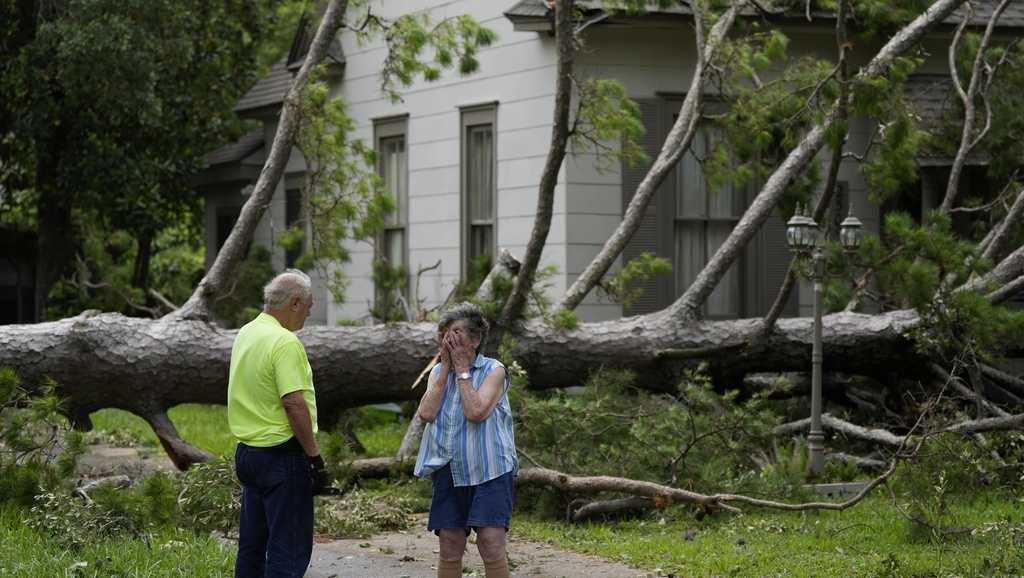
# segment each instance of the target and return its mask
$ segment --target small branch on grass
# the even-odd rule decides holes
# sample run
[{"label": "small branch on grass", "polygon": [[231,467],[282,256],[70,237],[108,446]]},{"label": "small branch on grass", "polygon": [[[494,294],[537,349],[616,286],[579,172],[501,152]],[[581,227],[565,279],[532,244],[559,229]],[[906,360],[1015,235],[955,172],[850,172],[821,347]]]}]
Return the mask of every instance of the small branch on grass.
[{"label": "small branch on grass", "polygon": [[131,479],[126,475],[114,475],[89,481],[75,488],[74,494],[82,498],[88,503],[93,503],[90,494],[99,488],[105,486],[110,486],[116,489],[121,489],[131,485]]},{"label": "small branch on grass", "polygon": [[641,513],[652,508],[656,507],[656,502],[653,498],[632,496],[618,499],[596,501],[587,503],[572,513],[571,518],[573,522],[581,522],[595,519],[621,516],[630,514]]}]

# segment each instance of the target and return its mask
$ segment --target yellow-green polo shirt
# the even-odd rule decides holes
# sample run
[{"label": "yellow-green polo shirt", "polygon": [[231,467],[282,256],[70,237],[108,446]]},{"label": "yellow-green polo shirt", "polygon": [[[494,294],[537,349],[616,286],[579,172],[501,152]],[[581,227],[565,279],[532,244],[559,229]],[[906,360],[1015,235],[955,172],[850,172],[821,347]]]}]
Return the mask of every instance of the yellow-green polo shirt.
[{"label": "yellow-green polo shirt", "polygon": [[317,415],[312,373],[304,347],[295,334],[282,326],[274,317],[266,313],[260,313],[258,317],[241,328],[234,341],[231,358],[228,389],[227,417],[232,434],[242,443],[256,447],[267,447],[281,444],[294,436],[281,400],[284,395],[297,391],[302,391],[312,419],[313,432],[317,432]]}]

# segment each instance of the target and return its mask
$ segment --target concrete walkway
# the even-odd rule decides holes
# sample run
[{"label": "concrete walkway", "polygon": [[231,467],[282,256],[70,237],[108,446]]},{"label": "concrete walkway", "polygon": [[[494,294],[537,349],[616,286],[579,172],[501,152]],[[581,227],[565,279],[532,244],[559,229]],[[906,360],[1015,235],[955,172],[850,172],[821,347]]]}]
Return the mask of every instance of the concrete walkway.
[{"label": "concrete walkway", "polygon": [[[363,540],[338,540],[315,544],[310,568],[306,578],[436,578],[437,538],[425,528],[425,520],[418,520],[415,528],[408,531],[384,534]],[[655,578],[654,574],[632,568],[600,558],[568,552],[549,545],[515,539],[514,530],[510,535],[509,554],[512,563],[511,574],[516,577],[589,578]],[[483,577],[483,566],[475,546],[470,544],[464,560],[464,575]]]}]

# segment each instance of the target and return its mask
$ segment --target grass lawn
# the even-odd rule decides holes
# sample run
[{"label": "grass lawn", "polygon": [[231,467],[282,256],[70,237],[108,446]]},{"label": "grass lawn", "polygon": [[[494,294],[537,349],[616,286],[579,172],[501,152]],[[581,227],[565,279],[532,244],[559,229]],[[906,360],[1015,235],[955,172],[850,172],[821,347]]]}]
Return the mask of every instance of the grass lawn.
[{"label": "grass lawn", "polygon": [[185,530],[171,529],[160,530],[152,535],[149,542],[128,536],[95,542],[78,551],[66,549],[48,536],[25,525],[22,520],[24,512],[10,505],[0,506],[0,577],[55,577],[64,576],[87,577],[129,576],[134,577],[198,577],[231,576],[236,552],[233,546],[221,546],[217,539]]},{"label": "grass lawn", "polygon": [[[192,444],[218,455],[233,455],[237,442],[228,430],[226,405],[182,404],[169,410],[168,415],[177,428],[182,438]],[[361,411],[366,426],[359,429],[356,434],[367,450],[367,457],[394,455],[397,451],[408,424],[408,421],[400,421],[395,413],[364,407]],[[153,448],[161,453],[157,438],[148,424],[141,418],[129,412],[116,409],[104,409],[90,414],[96,432],[101,439],[105,437],[117,443],[131,443]]]},{"label": "grass lawn", "polygon": [[[952,498],[953,516],[957,525],[981,530],[953,541],[929,541],[927,532],[917,531],[894,508],[883,488],[864,502],[844,512],[816,512],[794,513],[753,510],[741,516],[718,514],[697,522],[684,508],[668,508],[645,519],[611,523],[567,524],[527,512],[517,512],[513,524],[517,536],[619,561],[651,571],[678,576],[820,576],[923,577],[1024,575],[1024,498],[988,491],[970,499]],[[158,533],[151,551],[142,541],[128,539],[95,545],[78,554],[64,553],[47,542],[44,537],[18,524],[10,509],[0,512],[0,577],[11,567],[18,576],[59,575],[77,561],[105,564],[96,576],[125,572],[129,575],[197,576],[221,574],[230,566],[231,553],[222,552],[215,541],[185,532]],[[186,440],[219,454],[232,453],[235,443],[227,430],[225,407],[187,404],[173,408],[169,414]],[[406,427],[393,413],[367,408],[361,410],[358,435],[369,456],[391,455],[397,450]],[[97,431],[113,436],[128,436],[161,451],[146,422],[126,412],[108,409],[92,414]],[[409,482],[394,484],[373,481],[368,488],[372,493],[411,497],[421,506],[429,503],[425,485]],[[27,561],[18,557],[25,551],[40,552]]]},{"label": "grass lawn", "polygon": [[1024,511],[1020,499],[985,494],[970,504],[955,504],[959,525],[984,528],[986,523],[1001,521],[1017,525],[1015,540],[1009,528],[995,528],[951,542],[937,543],[912,530],[908,522],[894,509],[887,495],[879,494],[844,512],[793,513],[757,510],[737,517],[719,513],[700,522],[680,511],[668,511],[664,517],[615,523],[563,524],[525,514],[513,520],[515,534],[532,540],[550,541],[564,548],[602,556],[651,570],[683,576],[1002,576],[1024,574],[1024,522]]},{"label": "grass lawn", "polygon": [[[226,414],[226,405],[182,404],[169,410],[168,415],[177,428],[183,439],[217,455],[232,455],[237,442],[229,432]],[[90,414],[95,430],[101,434],[107,434],[116,440],[134,441],[145,446],[159,447],[158,440],[149,425],[141,418],[129,412],[116,409],[104,409]]]}]

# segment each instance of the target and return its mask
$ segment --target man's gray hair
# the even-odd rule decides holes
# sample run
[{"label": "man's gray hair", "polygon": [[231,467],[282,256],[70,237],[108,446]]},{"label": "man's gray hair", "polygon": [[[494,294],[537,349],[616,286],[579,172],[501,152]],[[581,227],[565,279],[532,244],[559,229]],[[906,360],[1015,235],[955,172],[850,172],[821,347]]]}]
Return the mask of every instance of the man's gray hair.
[{"label": "man's gray hair", "polygon": [[275,277],[263,289],[264,301],[264,310],[284,308],[293,298],[298,297],[308,301],[312,296],[311,278],[304,272],[296,269],[288,269]]},{"label": "man's gray hair", "polygon": [[489,324],[481,308],[476,304],[469,302],[462,302],[455,305],[443,313],[440,318],[438,324],[438,331],[443,332],[452,323],[459,320],[466,320],[468,329],[471,335],[475,337],[479,336],[481,340],[480,345],[476,348],[479,354],[486,341],[489,330]]}]

